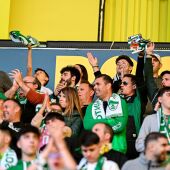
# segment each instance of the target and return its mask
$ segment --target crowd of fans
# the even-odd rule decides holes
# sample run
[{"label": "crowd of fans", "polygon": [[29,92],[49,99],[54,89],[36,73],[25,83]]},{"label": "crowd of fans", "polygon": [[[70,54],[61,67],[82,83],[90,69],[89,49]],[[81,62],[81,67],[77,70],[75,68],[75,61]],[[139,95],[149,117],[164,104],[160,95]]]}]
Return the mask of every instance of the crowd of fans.
[{"label": "crowd of fans", "polygon": [[170,149],[170,70],[165,70],[159,75],[158,73],[162,65],[161,59],[159,55],[154,53],[154,43],[149,43],[147,49],[139,53],[137,61],[136,73],[132,76],[133,62],[127,55],[120,55],[116,60],[116,75],[112,78],[106,74],[101,73],[98,63],[98,59],[91,53],[87,53],[88,60],[93,69],[95,77],[93,84],[89,83],[87,70],[83,65],[79,64],[65,67],[61,69],[61,79],[53,91],[46,87],[50,79],[48,73],[42,68],[37,68],[33,74],[32,65],[32,48],[28,45],[28,53],[27,74],[24,78],[19,68],[11,71],[9,75],[3,71],[0,71],[0,170],[104,170],[161,170],[170,170],[170,159],[169,155]]}]

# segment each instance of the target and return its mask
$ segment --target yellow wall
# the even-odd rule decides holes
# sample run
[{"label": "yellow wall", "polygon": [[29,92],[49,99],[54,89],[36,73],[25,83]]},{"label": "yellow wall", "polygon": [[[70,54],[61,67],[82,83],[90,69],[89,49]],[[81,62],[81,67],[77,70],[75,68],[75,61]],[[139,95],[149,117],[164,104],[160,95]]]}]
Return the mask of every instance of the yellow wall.
[{"label": "yellow wall", "polygon": [[8,39],[8,32],[9,22],[10,6],[10,0],[0,0],[0,39]]},{"label": "yellow wall", "polygon": [[[61,78],[60,70],[64,67],[68,65],[83,64],[86,68],[88,72],[88,78],[89,82],[93,83],[93,82],[95,78],[93,72],[93,70],[91,66],[88,61],[87,57],[83,56],[60,56],[56,56],[56,60],[55,77],[55,81],[54,86],[55,88]],[[119,56],[112,56],[112,57],[105,61],[102,65],[100,69],[103,74],[107,74],[113,78],[115,76],[116,72],[116,63],[115,65],[116,58]],[[163,67],[159,70],[159,74],[161,74],[161,72],[165,70],[169,70],[170,56],[165,56],[161,58],[162,66]],[[133,71],[132,69],[132,74],[134,74],[135,75],[137,63],[137,61],[132,58],[131,58],[134,64]],[[63,57],[64,57],[64,63],[63,61]]]},{"label": "yellow wall", "polygon": [[[7,39],[9,31],[14,30],[19,30],[26,35],[31,35],[42,41],[52,40],[75,41],[96,41],[98,32],[99,3],[100,0],[0,0],[0,5],[1,9],[0,14],[0,21],[1,25],[0,30],[0,39]],[[105,12],[104,35],[104,41],[127,41],[128,36],[140,33],[146,38],[156,42],[170,42],[170,0],[105,0]]]},{"label": "yellow wall", "polygon": [[9,27],[9,31],[14,30],[20,30],[23,34],[27,35],[31,35],[40,40],[40,41],[55,40],[63,40],[63,41],[67,40],[88,41],[96,41],[98,33],[98,26],[99,4],[99,0],[11,0],[10,21]]},{"label": "yellow wall", "polygon": [[132,35],[140,33],[142,34],[144,38],[150,39],[155,42],[169,42],[170,40],[170,0],[105,0],[106,4],[105,5],[105,19],[104,28],[105,26],[104,33],[104,41],[127,41],[127,38]]},{"label": "yellow wall", "polygon": [[[86,68],[88,72],[88,79],[92,84],[95,79],[92,67],[91,66],[88,61],[87,57],[81,56],[60,56],[56,56],[56,63],[55,78],[55,82],[54,86],[55,88],[61,78],[60,70],[64,67],[68,65],[83,64]],[[115,76],[116,72],[116,66],[115,61],[117,57],[114,56],[112,57],[106,61],[105,61],[101,67],[101,72],[107,74],[113,78]],[[134,63],[134,67],[132,73],[135,74],[136,66],[136,61],[132,58],[131,58]],[[64,57],[64,63],[63,61],[63,57]]]}]

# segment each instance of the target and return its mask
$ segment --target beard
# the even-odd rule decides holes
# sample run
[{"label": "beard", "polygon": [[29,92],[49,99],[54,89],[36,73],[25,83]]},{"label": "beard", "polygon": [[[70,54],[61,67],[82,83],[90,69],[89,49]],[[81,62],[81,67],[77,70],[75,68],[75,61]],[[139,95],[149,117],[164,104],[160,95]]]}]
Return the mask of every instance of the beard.
[{"label": "beard", "polygon": [[66,79],[67,87],[71,85],[71,78],[67,80]]},{"label": "beard", "polygon": [[66,80],[61,79],[59,82],[60,83],[66,84],[66,85],[68,88],[71,84],[71,78],[70,78]]},{"label": "beard", "polygon": [[165,161],[167,157],[168,156],[164,153],[160,153],[162,154],[156,155],[156,159],[158,163],[161,163]]}]

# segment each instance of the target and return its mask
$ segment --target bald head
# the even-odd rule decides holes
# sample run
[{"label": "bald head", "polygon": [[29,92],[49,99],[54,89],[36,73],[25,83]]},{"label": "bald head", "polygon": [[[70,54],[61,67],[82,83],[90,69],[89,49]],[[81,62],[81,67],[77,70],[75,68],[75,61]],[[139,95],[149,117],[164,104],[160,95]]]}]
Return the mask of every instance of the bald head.
[{"label": "bald head", "polygon": [[100,142],[103,143],[108,143],[112,141],[113,137],[113,131],[112,127],[104,123],[98,123],[93,126],[92,131],[98,135],[100,139]]},{"label": "bald head", "polygon": [[20,104],[15,100],[11,99],[6,100],[3,104],[3,112],[4,120],[8,121],[9,122],[16,122],[20,121],[21,114],[22,112]]},{"label": "bald head", "polygon": [[23,78],[24,83],[30,88],[33,90],[36,90],[41,88],[41,84],[38,79],[32,76],[27,76]]}]

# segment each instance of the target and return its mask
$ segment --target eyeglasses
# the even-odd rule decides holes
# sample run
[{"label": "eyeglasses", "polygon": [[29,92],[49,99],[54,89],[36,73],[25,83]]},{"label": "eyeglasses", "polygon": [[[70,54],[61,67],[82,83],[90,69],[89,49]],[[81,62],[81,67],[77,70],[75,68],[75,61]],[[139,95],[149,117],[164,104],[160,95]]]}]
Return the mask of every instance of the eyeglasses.
[{"label": "eyeglasses", "polygon": [[36,84],[34,82],[24,81],[24,83],[29,83]]},{"label": "eyeglasses", "polygon": [[120,83],[123,84],[125,86],[129,85],[128,84],[128,82],[124,81]]}]

